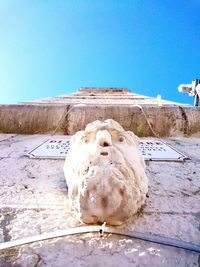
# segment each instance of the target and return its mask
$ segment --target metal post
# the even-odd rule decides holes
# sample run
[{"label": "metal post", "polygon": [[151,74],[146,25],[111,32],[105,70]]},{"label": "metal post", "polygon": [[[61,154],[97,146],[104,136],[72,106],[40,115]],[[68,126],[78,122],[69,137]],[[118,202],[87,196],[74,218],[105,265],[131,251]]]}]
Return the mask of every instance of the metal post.
[{"label": "metal post", "polygon": [[192,81],[192,91],[194,92],[192,92],[194,96],[194,106],[198,106],[199,104],[199,100],[200,94],[199,89],[196,88],[198,88],[200,83],[200,79],[196,79]]},{"label": "metal post", "polygon": [[194,106],[198,106],[199,104],[199,95],[197,93],[194,98]]}]

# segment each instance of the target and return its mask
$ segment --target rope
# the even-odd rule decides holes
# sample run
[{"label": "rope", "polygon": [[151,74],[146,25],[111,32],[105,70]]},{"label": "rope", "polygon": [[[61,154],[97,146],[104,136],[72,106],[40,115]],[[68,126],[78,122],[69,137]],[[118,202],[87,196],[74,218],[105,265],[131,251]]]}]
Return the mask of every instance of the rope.
[{"label": "rope", "polygon": [[141,105],[137,104],[136,105],[132,105],[133,107],[137,107],[141,110],[143,114],[150,129],[155,137],[160,138],[159,134],[158,134],[154,131],[148,118],[145,112],[144,111],[143,107]]},{"label": "rope", "polygon": [[105,227],[105,223],[101,226],[87,226],[77,227],[65,230],[61,230],[51,233],[46,233],[39,235],[25,238],[17,240],[7,241],[9,242],[0,243],[0,251],[3,250],[8,249],[19,246],[36,242],[41,241],[72,235],[82,234],[89,233],[98,233],[101,238],[105,233],[128,237],[150,242],[183,249],[188,250],[194,252],[200,253],[200,245],[195,244],[175,239],[157,235],[155,235],[147,233],[141,233],[139,232],[122,230],[111,227]]},{"label": "rope", "polygon": [[[65,117],[71,112],[74,108],[82,106],[87,106],[84,104],[77,104],[73,106],[68,110],[67,109],[65,113],[64,111],[60,119],[56,128],[51,135],[52,136],[54,136],[55,135],[57,131],[60,126],[60,125],[64,118]],[[136,105],[130,105],[133,107],[137,107],[141,110],[143,115],[144,115],[144,117],[150,129],[155,137],[160,138],[159,134],[158,134],[154,131],[148,118],[142,106],[138,104],[134,104]]]},{"label": "rope", "polygon": [[77,104],[75,105],[70,108],[69,107],[69,111],[68,109],[64,112],[63,113],[59,121],[57,126],[53,132],[52,132],[51,136],[54,136],[55,135],[57,131],[60,126],[60,125],[64,118],[65,117],[75,108],[81,106],[85,106],[85,104]]}]

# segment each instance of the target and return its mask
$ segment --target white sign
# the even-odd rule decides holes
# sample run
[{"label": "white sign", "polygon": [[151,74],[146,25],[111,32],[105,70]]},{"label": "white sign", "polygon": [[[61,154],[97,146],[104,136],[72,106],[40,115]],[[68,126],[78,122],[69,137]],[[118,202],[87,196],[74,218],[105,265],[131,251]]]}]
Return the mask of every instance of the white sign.
[{"label": "white sign", "polygon": [[[188,157],[171,146],[159,140],[158,140],[145,139],[140,141],[139,148],[145,160],[166,161],[182,161],[186,159],[190,159]],[[61,136],[63,137],[53,137],[47,140],[38,146],[28,153],[28,155],[32,158],[47,158],[60,159],[64,159],[67,154],[69,150],[70,142],[70,136],[64,136],[66,137]]]},{"label": "white sign", "polygon": [[32,150],[33,151],[28,152],[28,155],[32,158],[54,158],[60,159],[65,158],[67,154],[69,149],[70,137],[68,136],[64,137],[57,138],[59,137],[53,138],[55,137],[53,137],[47,140]]},{"label": "white sign", "polygon": [[186,159],[189,159],[189,157],[180,152],[171,146],[159,140],[146,140],[146,139],[140,141],[139,148],[145,160],[166,161],[182,161]]}]

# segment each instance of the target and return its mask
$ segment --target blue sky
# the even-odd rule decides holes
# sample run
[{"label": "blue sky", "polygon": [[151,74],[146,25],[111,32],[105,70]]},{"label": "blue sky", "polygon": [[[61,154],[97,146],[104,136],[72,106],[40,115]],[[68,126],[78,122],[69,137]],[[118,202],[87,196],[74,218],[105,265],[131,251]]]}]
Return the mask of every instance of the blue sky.
[{"label": "blue sky", "polygon": [[200,77],[200,0],[67,0],[34,0],[30,1],[24,0],[0,0],[0,103],[11,103],[42,98],[49,96],[65,94],[76,91],[80,87],[88,86],[101,87],[126,87],[137,93],[152,96],[160,94],[165,99],[183,103],[193,103],[193,98],[177,91],[177,86],[182,83],[189,83],[194,79]]}]

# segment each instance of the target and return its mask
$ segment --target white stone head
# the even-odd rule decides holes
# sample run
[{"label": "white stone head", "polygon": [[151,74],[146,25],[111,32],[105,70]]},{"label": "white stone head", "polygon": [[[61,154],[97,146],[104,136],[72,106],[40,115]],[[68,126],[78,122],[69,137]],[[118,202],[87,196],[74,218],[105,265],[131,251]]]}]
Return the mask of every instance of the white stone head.
[{"label": "white stone head", "polygon": [[110,119],[103,121],[95,121],[87,125],[84,131],[79,131],[71,138],[70,145],[70,150],[66,158],[64,166],[64,171],[68,188],[68,194],[71,204],[75,210],[79,219],[85,223],[101,223],[105,222],[111,225],[119,225],[134,214],[141,208],[145,201],[148,188],[148,181],[145,172],[145,166],[144,161],[138,149],[138,137],[129,131],[125,131],[116,121]]}]

